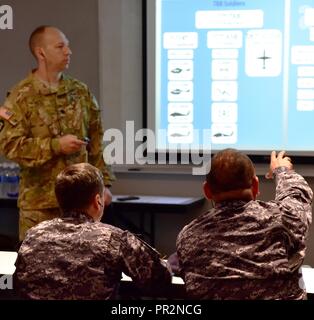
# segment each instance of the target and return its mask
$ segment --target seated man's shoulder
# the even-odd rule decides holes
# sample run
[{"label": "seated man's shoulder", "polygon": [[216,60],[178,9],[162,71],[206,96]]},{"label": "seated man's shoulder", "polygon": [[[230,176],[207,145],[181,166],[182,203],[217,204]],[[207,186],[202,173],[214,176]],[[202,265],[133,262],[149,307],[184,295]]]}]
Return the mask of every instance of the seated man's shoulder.
[{"label": "seated man's shoulder", "polygon": [[211,210],[203,213],[186,225],[184,227],[181,231],[180,233],[194,232],[194,231],[199,229],[203,227],[205,223],[209,222],[211,220],[212,210]]},{"label": "seated man's shoulder", "polygon": [[47,229],[51,229],[54,230],[55,226],[60,223],[60,218],[56,218],[54,219],[41,221],[41,222],[34,226],[30,229],[29,229],[28,233],[35,234],[39,232],[40,233]]},{"label": "seated man's shoulder", "polygon": [[124,231],[118,227],[108,224],[100,222],[97,222],[93,224],[95,229],[99,230],[104,233],[110,233],[118,236],[122,236],[122,235]]},{"label": "seated man's shoulder", "polygon": [[20,252],[23,252],[28,250],[28,248],[40,243],[46,239],[50,239],[57,238],[58,234],[55,229],[55,219],[51,220],[49,220],[43,221],[29,229],[26,234],[26,236],[20,248]]}]

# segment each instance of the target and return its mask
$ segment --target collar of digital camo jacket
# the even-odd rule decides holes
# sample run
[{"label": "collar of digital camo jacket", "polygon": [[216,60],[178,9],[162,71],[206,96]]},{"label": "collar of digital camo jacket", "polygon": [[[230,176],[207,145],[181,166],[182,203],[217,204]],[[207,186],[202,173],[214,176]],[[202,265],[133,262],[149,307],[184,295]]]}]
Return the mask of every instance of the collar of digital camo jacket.
[{"label": "collar of digital camo jacket", "polygon": [[63,214],[63,218],[65,219],[70,218],[74,219],[80,222],[92,222],[94,221],[93,218],[83,211],[65,211]]},{"label": "collar of digital camo jacket", "polygon": [[219,209],[228,207],[228,209],[234,209],[239,208],[244,206],[249,202],[252,200],[233,200],[229,199],[231,200],[226,200],[216,203],[215,204],[215,209]]}]

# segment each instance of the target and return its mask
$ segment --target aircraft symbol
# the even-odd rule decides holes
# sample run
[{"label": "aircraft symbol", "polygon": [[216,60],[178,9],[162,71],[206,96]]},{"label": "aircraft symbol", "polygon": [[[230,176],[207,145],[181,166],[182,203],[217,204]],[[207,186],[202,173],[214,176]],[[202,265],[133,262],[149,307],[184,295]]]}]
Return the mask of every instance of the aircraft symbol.
[{"label": "aircraft symbol", "polygon": [[263,60],[263,69],[266,69],[266,60],[271,59],[271,57],[267,56],[266,55],[265,51],[264,49],[263,56],[256,58],[259,59]]}]

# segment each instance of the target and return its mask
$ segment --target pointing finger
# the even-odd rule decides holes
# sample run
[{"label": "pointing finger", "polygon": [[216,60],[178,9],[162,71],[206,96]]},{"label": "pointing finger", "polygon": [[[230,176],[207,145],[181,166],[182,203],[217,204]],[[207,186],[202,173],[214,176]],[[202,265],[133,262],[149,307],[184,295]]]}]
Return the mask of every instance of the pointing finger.
[{"label": "pointing finger", "polygon": [[271,162],[274,162],[276,159],[276,151],[272,151],[271,156]]},{"label": "pointing finger", "polygon": [[278,154],[278,158],[282,159],[285,153],[285,151],[280,151]]}]

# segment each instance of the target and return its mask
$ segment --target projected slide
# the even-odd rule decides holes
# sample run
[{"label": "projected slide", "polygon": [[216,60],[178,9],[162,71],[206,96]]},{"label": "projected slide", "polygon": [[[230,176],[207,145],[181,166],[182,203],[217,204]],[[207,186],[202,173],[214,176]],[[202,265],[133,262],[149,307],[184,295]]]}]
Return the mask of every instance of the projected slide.
[{"label": "projected slide", "polygon": [[[155,0],[155,67],[154,124],[155,130],[161,129],[166,132],[166,138],[157,140],[158,149],[166,149],[173,144],[188,144],[196,149],[210,140],[212,149],[231,147],[256,153],[263,151],[284,149],[304,153],[314,153],[314,2],[303,0],[255,0],[239,1],[177,0]],[[206,136],[201,133],[206,129],[211,132]]]}]

